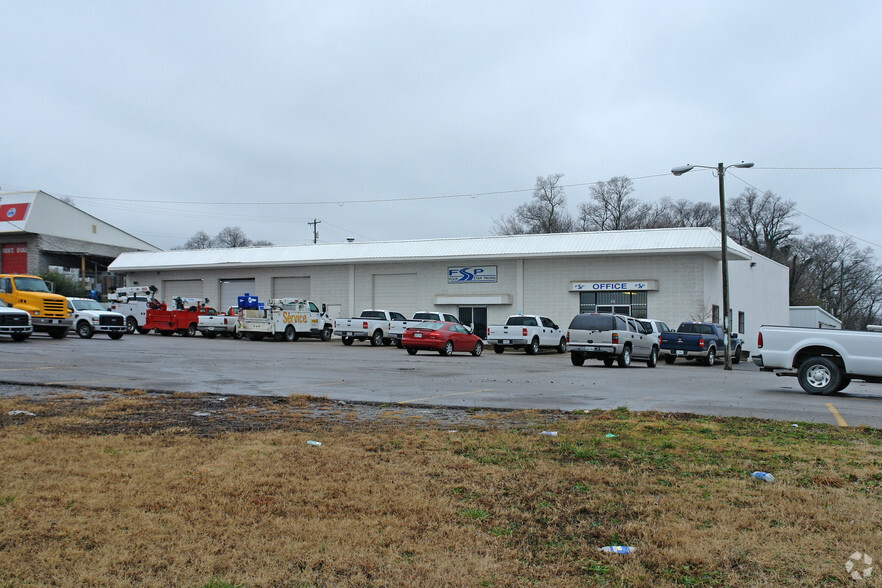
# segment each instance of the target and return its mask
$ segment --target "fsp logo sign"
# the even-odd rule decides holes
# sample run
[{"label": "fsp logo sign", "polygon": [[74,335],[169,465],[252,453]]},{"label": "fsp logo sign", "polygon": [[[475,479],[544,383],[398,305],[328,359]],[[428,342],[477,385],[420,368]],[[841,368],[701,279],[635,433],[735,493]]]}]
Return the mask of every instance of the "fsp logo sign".
[{"label": "fsp logo sign", "polygon": [[304,324],[308,322],[307,316],[302,314],[292,314],[284,311],[283,316],[283,322],[287,324]]},{"label": "fsp logo sign", "polygon": [[497,282],[497,266],[487,266],[475,267],[470,266],[466,267],[448,267],[448,284],[461,283],[471,283],[475,282],[492,283]]}]

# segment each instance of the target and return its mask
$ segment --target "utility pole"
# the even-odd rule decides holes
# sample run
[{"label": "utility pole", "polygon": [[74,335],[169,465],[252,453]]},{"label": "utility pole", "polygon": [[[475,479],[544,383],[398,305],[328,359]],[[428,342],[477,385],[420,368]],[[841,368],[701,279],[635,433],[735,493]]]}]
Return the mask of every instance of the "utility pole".
[{"label": "utility pole", "polygon": [[308,225],[312,225],[313,226],[314,234],[314,244],[318,243],[317,242],[318,235],[317,230],[317,224],[321,223],[322,222],[317,219],[312,220],[314,221],[308,222],[307,223]]}]

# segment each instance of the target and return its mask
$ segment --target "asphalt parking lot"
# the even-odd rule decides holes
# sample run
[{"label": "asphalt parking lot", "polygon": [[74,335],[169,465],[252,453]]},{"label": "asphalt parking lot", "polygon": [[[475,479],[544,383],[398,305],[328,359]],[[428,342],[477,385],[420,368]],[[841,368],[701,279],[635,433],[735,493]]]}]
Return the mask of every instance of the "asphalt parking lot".
[{"label": "asphalt parking lot", "polygon": [[655,369],[636,362],[630,368],[604,367],[600,361],[588,360],[582,368],[573,366],[568,355],[546,350],[534,357],[511,349],[500,355],[490,352],[478,357],[459,353],[447,358],[428,351],[412,356],[394,347],[371,347],[367,342],[345,347],[337,337],[326,343],[307,339],[292,343],[177,336],[127,335],[116,342],[101,334],[87,340],[72,336],[58,341],[39,333],[22,343],[0,338],[0,395],[27,393],[29,386],[77,387],[87,389],[140,389],[155,392],[204,392],[225,395],[256,395],[285,396],[301,394],[352,402],[359,401],[468,408],[586,410],[624,407],[636,411],[684,412],[720,416],[740,416],[882,428],[882,384],[852,383],[841,395],[814,396],[804,393],[795,379],[761,372],[749,360],[724,371],[721,363],[711,368],[681,361],[669,366],[661,361]]}]

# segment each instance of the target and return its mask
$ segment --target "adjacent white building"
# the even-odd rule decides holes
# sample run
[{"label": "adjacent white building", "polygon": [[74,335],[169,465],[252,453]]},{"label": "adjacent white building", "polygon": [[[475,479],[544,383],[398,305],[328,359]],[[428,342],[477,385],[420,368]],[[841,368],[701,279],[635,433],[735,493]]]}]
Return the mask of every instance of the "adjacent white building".
[{"label": "adjacent white building", "polygon": [[41,274],[48,271],[54,271],[82,281],[87,287],[102,292],[117,285],[106,271],[107,266],[121,253],[127,251],[159,251],[156,247],[73,206],[42,191],[0,192],[0,273],[20,273]]},{"label": "adjacent white building", "polygon": [[[720,233],[709,228],[679,228],[630,231],[616,231],[383,242],[353,242],[294,246],[122,253],[111,265],[109,270],[126,274],[127,285],[157,286],[159,297],[167,301],[176,296],[209,298],[211,305],[223,309],[236,304],[238,296],[248,292],[262,300],[281,297],[300,297],[326,304],[333,316],[356,315],[365,308],[385,308],[409,314],[419,310],[440,310],[455,314],[482,334],[487,324],[503,323],[510,314],[529,313],[547,315],[564,327],[579,312],[610,311],[663,320],[673,327],[686,320],[721,320],[722,293]],[[754,348],[759,325],[789,323],[788,268],[728,241],[732,330],[743,334],[747,349]]]}]

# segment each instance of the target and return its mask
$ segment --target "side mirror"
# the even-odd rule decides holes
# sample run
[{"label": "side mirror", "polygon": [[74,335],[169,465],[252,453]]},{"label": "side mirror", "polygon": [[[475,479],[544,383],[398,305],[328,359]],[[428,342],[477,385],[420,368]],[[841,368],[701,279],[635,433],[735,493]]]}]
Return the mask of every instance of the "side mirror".
[{"label": "side mirror", "polygon": [[325,315],[327,311],[327,307],[325,303],[322,303],[321,309],[321,313]]}]

